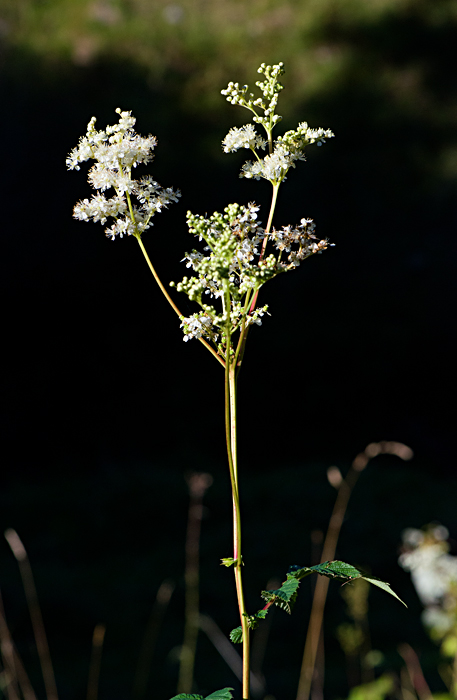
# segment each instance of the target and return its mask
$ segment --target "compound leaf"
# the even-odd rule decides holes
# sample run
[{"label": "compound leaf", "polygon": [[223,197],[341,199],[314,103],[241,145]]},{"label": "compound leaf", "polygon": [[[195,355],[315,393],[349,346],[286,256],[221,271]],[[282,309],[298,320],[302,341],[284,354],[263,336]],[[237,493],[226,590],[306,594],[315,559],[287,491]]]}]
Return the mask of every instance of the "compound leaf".
[{"label": "compound leaf", "polygon": [[[391,588],[390,584],[370,575],[366,575],[363,571],[347,563],[337,560],[333,560],[309,567],[300,567],[296,565],[289,568],[286,580],[279,589],[261,592],[261,596],[267,603],[266,609],[260,610],[253,615],[247,617],[249,626],[255,630],[260,620],[265,618],[268,612],[268,607],[274,604],[290,614],[296,599],[300,582],[304,578],[313,573],[325,576],[332,579],[338,579],[347,582],[357,579],[363,579],[380,588],[394,597],[407,607],[404,603]],[[230,638],[233,643],[242,643],[242,627],[237,627],[230,634]]]},{"label": "compound leaf", "polygon": [[172,700],[204,700],[203,696],[194,694],[180,694],[174,697],[170,699]]},{"label": "compound leaf", "polygon": [[405,603],[392,591],[389,584],[375,577],[367,575],[359,569],[349,564],[338,560],[328,561],[311,567],[301,567],[294,566],[289,569],[288,577],[300,580],[311,573],[316,573],[331,578],[339,579],[348,582],[356,579],[361,578],[380,588],[394,597],[407,607]]}]

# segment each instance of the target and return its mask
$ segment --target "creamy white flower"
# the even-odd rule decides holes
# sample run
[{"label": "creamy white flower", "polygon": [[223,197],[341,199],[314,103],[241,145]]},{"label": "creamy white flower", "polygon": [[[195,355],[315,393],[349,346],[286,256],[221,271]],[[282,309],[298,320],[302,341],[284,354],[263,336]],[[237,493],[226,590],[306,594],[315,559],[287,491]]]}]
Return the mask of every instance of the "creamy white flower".
[{"label": "creamy white flower", "polygon": [[193,338],[201,338],[203,335],[208,334],[212,324],[212,320],[208,315],[196,313],[190,317],[183,317],[180,327],[183,328],[185,334],[183,340],[186,342]]},{"label": "creamy white flower", "polygon": [[446,529],[430,529],[425,533],[419,530],[415,530],[410,528],[403,533],[403,540],[408,549],[400,555],[399,562],[403,569],[411,572],[412,580],[418,595],[424,605],[434,605],[443,600],[453,585],[457,584],[457,557],[448,554],[446,544],[443,539],[443,531],[447,533]]},{"label": "creamy white flower", "polygon": [[436,603],[444,596],[452,580],[457,581],[457,559],[443,552],[442,547],[437,544],[420,547],[413,551],[402,554],[399,559],[401,566],[406,570],[410,571],[412,579],[418,595],[424,605]]},{"label": "creamy white flower", "polygon": [[224,152],[228,153],[236,151],[241,148],[246,148],[254,150],[258,148],[265,149],[267,142],[258,135],[255,128],[251,123],[240,128],[235,127],[231,129],[222,142]]},{"label": "creamy white flower", "polygon": [[[79,169],[79,164],[89,159],[95,160],[95,164],[89,172],[88,180],[94,188],[103,192],[111,188],[115,190],[117,196],[109,199],[100,194],[93,197],[90,201],[86,199],[76,205],[74,209],[74,218],[87,221],[91,219],[105,223],[109,216],[117,219],[113,225],[106,230],[106,235],[113,240],[116,236],[133,235],[139,236],[152,225],[149,221],[155,213],[159,212],[171,202],[177,202],[181,192],[169,188],[163,189],[150,177],[143,178],[139,181],[132,179],[131,170],[139,164],[148,163],[153,157],[152,152],[157,142],[155,136],[141,137],[132,130],[136,120],[130,113],[116,109],[119,115],[119,123],[108,127],[103,131],[97,131],[95,127],[96,119],[92,118],[88,125],[86,135],[81,138],[77,148],[73,149],[66,161],[68,169]],[[131,195],[136,197],[140,205],[139,207],[132,202]],[[125,214],[125,218],[119,217]]]},{"label": "creamy white flower", "polygon": [[191,267],[195,269],[194,264],[199,262],[204,258],[203,254],[197,251],[193,251],[192,253],[186,253],[185,257],[180,262],[187,261],[186,265],[187,269]]},{"label": "creamy white flower", "polygon": [[282,143],[278,143],[275,147],[273,153],[256,162],[249,161],[243,165],[240,176],[244,177],[258,179],[263,178],[268,180],[274,184],[276,184],[284,180],[287,173],[290,168],[295,166],[295,161],[304,158],[302,153]]},{"label": "creamy white flower", "polygon": [[87,221],[90,219],[104,223],[110,215],[114,217],[126,211],[127,207],[125,200],[121,197],[114,197],[110,199],[106,199],[103,195],[93,195],[91,200],[85,199],[75,205],[73,214],[74,218]]}]

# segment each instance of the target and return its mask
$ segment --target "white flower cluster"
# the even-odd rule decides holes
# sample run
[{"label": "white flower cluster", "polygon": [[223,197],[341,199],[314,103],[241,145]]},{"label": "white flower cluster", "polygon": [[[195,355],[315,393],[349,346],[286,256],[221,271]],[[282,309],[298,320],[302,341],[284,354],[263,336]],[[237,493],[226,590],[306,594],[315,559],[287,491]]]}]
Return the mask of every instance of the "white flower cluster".
[{"label": "white flower cluster", "polygon": [[223,140],[223,150],[227,153],[236,151],[241,148],[247,148],[255,151],[256,148],[266,149],[267,142],[258,135],[255,128],[251,123],[240,128],[233,127]]},{"label": "white flower cluster", "polygon": [[440,525],[432,525],[422,530],[409,528],[403,532],[403,552],[399,558],[400,565],[406,570],[411,572],[411,577],[417,593],[425,608],[422,617],[423,623],[429,630],[433,638],[446,641],[446,635],[452,634],[453,639],[457,634],[457,556],[450,555],[447,540],[449,533],[446,528]]},{"label": "white flower cluster", "polygon": [[313,233],[316,227],[312,219],[308,219],[302,218],[299,226],[294,228],[291,226],[286,226],[278,231],[274,229],[269,235],[275,246],[280,252],[279,261],[283,251],[289,253],[288,259],[290,267],[298,267],[303,260],[316,253],[320,253],[328,248],[335,246],[326,239],[319,240]]},{"label": "white flower cluster", "polygon": [[286,179],[287,172],[291,167],[295,167],[295,162],[299,160],[306,161],[305,150],[306,145],[315,143],[319,146],[325,143],[325,138],[331,138],[335,135],[331,130],[317,129],[311,129],[306,122],[302,122],[295,131],[290,131],[276,139],[273,151],[262,159],[258,157],[255,162],[249,161],[243,165],[240,177],[253,178],[257,180],[261,178],[267,179],[274,185],[278,185]]},{"label": "white flower cluster", "polygon": [[193,338],[200,338],[205,335],[209,337],[211,333],[212,319],[203,313],[196,313],[189,317],[181,317],[181,323],[180,327],[183,328],[184,336],[183,340],[186,342]]},{"label": "white flower cluster", "polygon": [[[97,161],[89,172],[88,180],[95,189],[103,192],[111,188],[115,190],[115,196],[108,198],[103,194],[93,195],[91,199],[85,199],[76,204],[73,214],[74,218],[84,221],[100,221],[103,225],[110,216],[115,219],[114,224],[105,231],[107,236],[113,240],[116,236],[133,235],[140,238],[142,233],[152,225],[151,218],[171,202],[177,202],[181,192],[169,188],[163,189],[150,176],[135,181],[131,175],[132,169],[141,163],[146,164],[153,159],[152,152],[158,141],[155,136],[142,137],[133,130],[136,120],[130,113],[117,109],[119,123],[99,131],[95,129],[95,116],[89,121],[86,135],[80,139],[78,146],[72,150],[66,161],[67,168],[79,170],[79,164],[90,159]],[[138,204],[133,205],[131,195],[136,197]]]},{"label": "white flower cluster", "polygon": [[[272,136],[273,127],[283,118],[275,114],[279,94],[283,87],[277,80],[284,72],[283,63],[272,66],[261,65],[257,72],[265,74],[266,80],[255,83],[262,92],[263,97],[255,99],[253,93],[248,93],[248,85],[240,87],[238,83],[229,83],[227,89],[221,91],[228,101],[246,108],[253,112],[253,121],[263,126],[267,133],[270,153],[262,158],[257,154],[256,149],[266,147],[266,142],[258,136],[253,125],[231,129],[222,142],[224,152],[229,153],[245,147],[252,150],[256,158],[255,162],[247,161],[243,166],[239,177],[258,180],[263,178],[271,182],[273,186],[277,186],[286,179],[287,173],[297,160],[305,160],[305,146],[315,143],[320,147],[329,138],[335,136],[331,130],[321,128],[311,129],[306,122],[300,123],[296,130],[286,132],[273,143]],[[262,109],[265,115],[259,116],[258,109]]]},{"label": "white flower cluster", "polygon": [[[188,213],[189,231],[206,243],[204,254],[195,250],[185,255],[186,266],[196,273],[192,277],[185,276],[179,284],[170,283],[198,304],[202,310],[189,317],[181,319],[185,339],[205,337],[215,343],[225,332],[229,313],[231,333],[252,324],[260,325],[268,307],[250,308],[255,294],[265,282],[281,273],[295,268],[306,258],[327,248],[330,244],[325,240],[319,241],[314,234],[315,226],[311,219],[303,219],[298,227],[286,227],[268,234],[261,226],[257,218],[258,207],[251,202],[247,207],[236,204],[229,205],[222,214],[216,212],[208,218]],[[268,241],[272,243],[279,254],[263,255]],[[221,301],[223,309],[218,311],[215,306],[205,301],[205,296]],[[287,260],[281,260],[284,253],[288,254]]]}]

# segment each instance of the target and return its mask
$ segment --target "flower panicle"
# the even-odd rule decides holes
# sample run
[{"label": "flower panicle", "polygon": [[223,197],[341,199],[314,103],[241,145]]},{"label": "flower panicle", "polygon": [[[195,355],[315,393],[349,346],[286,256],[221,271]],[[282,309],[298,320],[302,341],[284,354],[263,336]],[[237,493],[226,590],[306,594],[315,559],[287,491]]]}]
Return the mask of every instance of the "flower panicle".
[{"label": "flower panicle", "polygon": [[[206,244],[203,251],[193,250],[185,254],[183,261],[194,274],[187,275],[177,284],[172,281],[171,286],[186,294],[189,299],[200,306],[200,311],[181,321],[185,341],[202,337],[215,343],[226,333],[227,315],[225,290],[228,289],[230,297],[230,321],[232,333],[253,324],[260,325],[268,307],[251,308],[250,304],[255,294],[269,279],[299,266],[303,260],[332,246],[327,239],[320,240],[315,234],[315,225],[312,219],[303,218],[298,226],[287,226],[267,232],[258,220],[259,207],[253,201],[246,206],[231,204],[224,209],[224,213],[214,212],[209,218],[187,212],[187,222],[191,233]],[[262,252],[268,243],[273,245],[275,252],[265,256]],[[218,312],[215,305],[207,302],[213,301],[222,305],[222,310]]]},{"label": "flower panicle", "polygon": [[[323,145],[327,139],[335,137],[331,129],[311,128],[306,121],[299,123],[297,129],[288,131],[273,142],[272,132],[277,123],[283,118],[275,113],[279,96],[283,88],[278,79],[284,72],[284,65],[281,63],[271,66],[262,63],[257,72],[265,74],[265,80],[255,82],[263,96],[255,99],[253,93],[249,93],[247,85],[240,87],[239,83],[230,82],[227,88],[221,92],[231,104],[242,106],[253,112],[253,122],[264,127],[267,134],[267,141],[256,132],[255,126],[251,124],[232,128],[222,141],[222,147],[225,153],[235,152],[241,148],[251,149],[255,156],[255,161],[248,161],[242,166],[240,177],[258,180],[262,178],[270,181],[273,186],[277,186],[284,181],[290,168],[294,168],[297,160],[306,160],[304,147],[316,143],[318,147]],[[269,143],[269,153],[262,157],[256,151],[264,150]]]},{"label": "flower panicle", "polygon": [[[66,160],[67,168],[79,170],[80,164],[88,160],[96,161],[88,173],[88,181],[98,193],[77,203],[73,211],[74,218],[84,221],[92,220],[104,224],[111,217],[115,222],[105,230],[106,236],[113,241],[116,237],[131,236],[141,237],[144,231],[152,226],[151,218],[172,202],[178,202],[181,192],[170,187],[162,188],[150,175],[137,180],[132,178],[132,169],[141,164],[148,164],[153,158],[153,151],[157,143],[156,137],[151,135],[144,137],[137,134],[133,128],[136,122],[130,111],[121,111],[118,107],[119,122],[100,131],[95,128],[96,118],[92,117],[88,125],[86,135],[81,138],[77,147],[72,150]],[[109,198],[103,193],[112,188],[116,194]],[[132,203],[131,197],[136,197],[137,203]]]}]

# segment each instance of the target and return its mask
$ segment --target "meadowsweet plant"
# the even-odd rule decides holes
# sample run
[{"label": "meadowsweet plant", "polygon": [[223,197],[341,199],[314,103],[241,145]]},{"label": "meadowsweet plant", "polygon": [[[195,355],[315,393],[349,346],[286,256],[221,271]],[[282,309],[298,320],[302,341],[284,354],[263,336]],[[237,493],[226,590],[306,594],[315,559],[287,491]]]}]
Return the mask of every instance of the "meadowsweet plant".
[{"label": "meadowsweet plant", "polygon": [[[279,95],[283,88],[279,81],[284,71],[283,63],[272,66],[262,64],[257,71],[264,77],[255,84],[261,93],[257,97],[245,86],[230,82],[222,93],[230,103],[246,109],[252,114],[252,122],[240,128],[232,128],[222,141],[223,151],[229,154],[242,148],[251,151],[251,158],[242,167],[240,176],[252,180],[267,179],[272,185],[271,203],[266,226],[259,221],[259,207],[253,202],[244,205],[233,203],[208,217],[187,211],[187,224],[190,232],[200,245],[185,253],[184,260],[188,273],[180,282],[169,284],[196,304],[196,311],[187,317],[182,314],[159,277],[144,247],[143,235],[152,225],[152,217],[180,197],[180,191],[161,187],[149,175],[138,180],[132,177],[134,167],[151,162],[157,138],[138,136],[134,130],[135,120],[130,112],[118,109],[119,123],[99,131],[95,127],[95,117],[90,121],[85,135],[67,158],[68,169],[79,169],[81,163],[88,160],[96,161],[89,173],[89,181],[98,193],[82,201],[74,207],[74,217],[83,221],[99,221],[107,226],[105,233],[112,240],[129,235],[136,238],[148,265],[166,299],[179,317],[184,341],[196,339],[203,344],[223,368],[225,383],[225,422],[227,453],[233,501],[233,554],[222,558],[222,564],[233,569],[240,624],[230,635],[233,642],[243,644],[242,699],[248,700],[250,696],[249,679],[250,675],[249,642],[250,631],[263,620],[272,604],[291,612],[301,579],[313,573],[346,581],[357,578],[364,578],[394,595],[387,583],[365,575],[356,568],[339,561],[326,562],[314,567],[293,566],[279,590],[262,592],[263,607],[255,613],[247,613],[244,600],[242,569],[243,565],[237,446],[237,381],[251,327],[261,326],[269,307],[259,296],[261,288],[277,275],[294,270],[308,257],[326,250],[331,246],[327,239],[318,239],[313,219],[303,217],[298,223],[277,228],[272,225],[279,188],[299,161],[305,161],[305,150],[314,144],[320,146],[335,135],[328,129],[313,129],[304,121],[296,128],[274,138],[273,133],[281,118],[276,112]],[[213,700],[230,700],[233,690],[226,688],[207,696]],[[175,700],[198,699],[202,696],[188,694],[191,688],[180,688]]]}]

